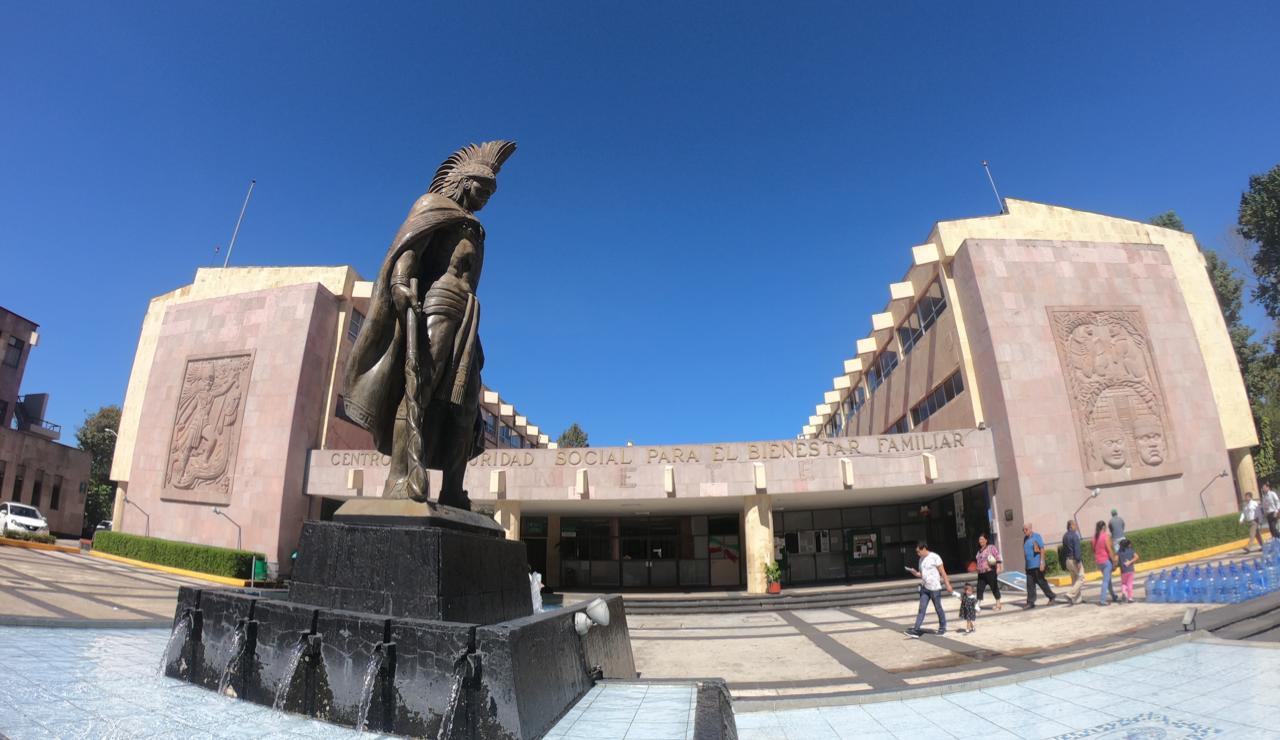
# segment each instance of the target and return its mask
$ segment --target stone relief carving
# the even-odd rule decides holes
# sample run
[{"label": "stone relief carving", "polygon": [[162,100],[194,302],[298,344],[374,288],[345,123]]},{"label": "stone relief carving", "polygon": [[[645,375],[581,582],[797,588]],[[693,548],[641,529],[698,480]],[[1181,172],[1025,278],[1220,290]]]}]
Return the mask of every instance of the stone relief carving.
[{"label": "stone relief carving", "polygon": [[244,401],[252,363],[252,354],[239,354],[208,358],[192,358],[187,361],[178,401],[168,455],[164,488],[181,491],[229,494],[232,483]]},{"label": "stone relief carving", "polygon": [[1178,474],[1174,460],[1172,430],[1141,310],[1135,307],[1098,308],[1048,308],[1049,316],[1057,347],[1086,472],[1086,486]]}]

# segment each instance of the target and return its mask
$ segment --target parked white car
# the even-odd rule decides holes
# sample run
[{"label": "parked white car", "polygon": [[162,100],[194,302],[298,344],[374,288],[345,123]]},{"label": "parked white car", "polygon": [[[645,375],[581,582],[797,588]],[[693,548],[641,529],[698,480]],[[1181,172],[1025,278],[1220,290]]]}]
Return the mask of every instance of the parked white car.
[{"label": "parked white car", "polygon": [[49,530],[47,521],[41,512],[34,507],[12,502],[0,503],[0,531],[14,530],[48,534]]}]

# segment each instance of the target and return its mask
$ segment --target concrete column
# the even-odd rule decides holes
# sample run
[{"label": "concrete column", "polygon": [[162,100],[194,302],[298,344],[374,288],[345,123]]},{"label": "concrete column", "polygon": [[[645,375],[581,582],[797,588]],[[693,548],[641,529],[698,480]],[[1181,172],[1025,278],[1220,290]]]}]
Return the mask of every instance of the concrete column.
[{"label": "concrete column", "polygon": [[127,483],[118,483],[113,502],[112,523],[112,530],[118,532],[123,531],[123,523],[125,504],[124,500],[127,490]]},{"label": "concrete column", "polygon": [[766,592],[765,566],[774,559],[772,504],[768,494],[757,494],[743,497],[743,531],[744,535],[743,550],[746,567],[746,582],[748,594],[761,594]]},{"label": "concrete column", "polygon": [[1245,493],[1252,493],[1255,500],[1259,498],[1257,478],[1251,453],[1249,448],[1229,450],[1229,458],[1236,486],[1238,502],[1243,502]]},{"label": "concrete column", "polygon": [[512,500],[500,500],[496,502],[494,518],[506,532],[506,539],[510,540],[519,541],[521,536],[520,527],[521,516],[520,511],[520,502]]},{"label": "concrete column", "polygon": [[560,584],[560,549],[559,544],[561,539],[560,532],[561,523],[559,514],[547,514],[547,552],[546,567],[547,573],[543,574],[545,584],[553,588],[558,588]]}]

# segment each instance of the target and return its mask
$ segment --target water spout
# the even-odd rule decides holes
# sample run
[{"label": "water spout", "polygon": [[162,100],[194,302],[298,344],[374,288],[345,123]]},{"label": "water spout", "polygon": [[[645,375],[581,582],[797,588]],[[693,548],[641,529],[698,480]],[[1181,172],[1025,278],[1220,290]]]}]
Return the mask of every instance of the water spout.
[{"label": "water spout", "polygon": [[358,708],[358,715],[355,728],[357,732],[365,732],[367,725],[368,717],[375,689],[379,681],[380,672],[385,660],[386,645],[380,642],[375,647],[366,670],[364,677],[361,696]]},{"label": "water spout", "polygon": [[534,615],[543,611],[543,605],[541,593],[542,585],[542,577],[540,573],[536,571],[531,571],[529,576],[533,611]]},{"label": "water spout", "polygon": [[241,663],[248,644],[247,634],[249,629],[245,620],[240,620],[237,624],[233,638],[231,654],[221,674],[217,691],[221,695],[237,696],[231,686],[231,680],[235,672],[236,667]]},{"label": "water spout", "polygon": [[449,740],[452,735],[457,714],[461,706],[464,695],[464,684],[468,675],[469,655],[462,655],[455,664],[447,708],[442,718],[436,740]]},{"label": "water spout", "polygon": [[175,624],[164,649],[159,666],[158,674],[163,676],[169,663],[171,662],[174,645],[184,646],[187,642],[193,627],[194,621],[193,612],[189,608]]},{"label": "water spout", "polygon": [[308,648],[310,635],[304,634],[300,638],[293,649],[286,664],[285,670],[278,684],[272,708],[278,711],[282,710],[292,681],[302,659]]}]

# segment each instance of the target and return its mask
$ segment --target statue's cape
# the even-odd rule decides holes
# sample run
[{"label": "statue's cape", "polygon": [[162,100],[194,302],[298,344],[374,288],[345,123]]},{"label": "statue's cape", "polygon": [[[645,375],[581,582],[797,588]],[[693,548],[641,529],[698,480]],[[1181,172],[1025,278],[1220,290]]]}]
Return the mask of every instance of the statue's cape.
[{"label": "statue's cape", "polygon": [[[438,229],[463,222],[470,222],[480,231],[480,224],[474,216],[448,197],[435,193],[427,193],[414,204],[391,244],[372,289],[368,315],[348,359],[345,376],[344,399],[345,414],[351,420],[372,433],[377,450],[390,455],[396,410],[404,394],[404,364],[405,360],[404,317],[398,316],[391,297],[391,279],[395,263],[404,252],[414,249],[422,256],[430,249],[430,241]],[[419,281],[421,291],[425,291],[439,276],[447,264],[447,259],[420,258]]]}]

